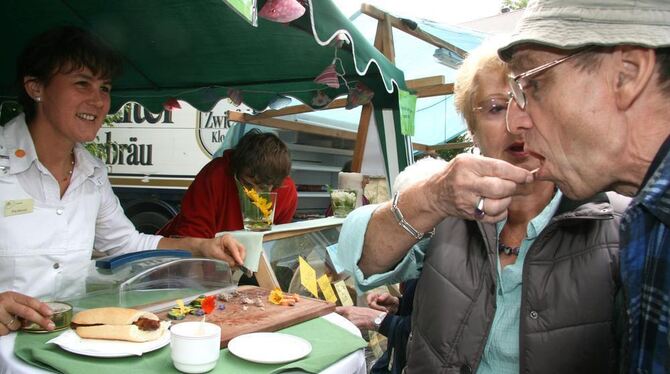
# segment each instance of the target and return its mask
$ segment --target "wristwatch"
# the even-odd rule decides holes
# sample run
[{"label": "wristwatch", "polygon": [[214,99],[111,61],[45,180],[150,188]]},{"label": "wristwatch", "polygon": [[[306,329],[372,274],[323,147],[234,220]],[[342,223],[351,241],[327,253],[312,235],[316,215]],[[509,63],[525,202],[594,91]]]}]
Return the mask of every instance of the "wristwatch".
[{"label": "wristwatch", "polygon": [[375,318],[373,322],[375,330],[376,331],[378,331],[383,321],[387,314],[387,312],[382,312]]}]

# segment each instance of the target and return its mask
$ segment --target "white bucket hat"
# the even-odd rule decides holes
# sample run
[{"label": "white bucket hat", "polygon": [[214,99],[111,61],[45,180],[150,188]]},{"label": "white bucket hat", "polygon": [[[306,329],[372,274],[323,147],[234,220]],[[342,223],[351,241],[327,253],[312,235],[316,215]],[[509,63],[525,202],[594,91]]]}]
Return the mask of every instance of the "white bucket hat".
[{"label": "white bucket hat", "polygon": [[502,60],[508,61],[514,52],[514,47],[527,43],[536,44],[564,49],[574,49],[589,45],[638,45],[653,48],[657,48],[670,46],[670,0],[530,0],[519,23],[505,46],[497,50]]}]

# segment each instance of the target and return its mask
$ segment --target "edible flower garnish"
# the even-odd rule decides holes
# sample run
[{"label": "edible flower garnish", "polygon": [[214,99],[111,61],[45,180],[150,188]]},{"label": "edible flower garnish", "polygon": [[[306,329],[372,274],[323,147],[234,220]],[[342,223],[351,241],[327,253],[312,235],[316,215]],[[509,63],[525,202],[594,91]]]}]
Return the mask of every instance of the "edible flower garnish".
[{"label": "edible flower garnish", "polygon": [[278,288],[274,288],[270,293],[268,300],[270,302],[277,305],[280,305],[282,300],[283,300],[283,292]]},{"label": "edible flower garnish", "polygon": [[262,197],[252,188],[248,188],[243,185],[243,189],[247,197],[251,200],[252,204],[256,206],[259,210],[263,216],[266,222],[271,223],[270,217],[272,210],[272,202],[267,200],[267,199]]},{"label": "edible flower garnish", "polygon": [[168,312],[168,316],[170,319],[179,320],[184,319],[186,315],[187,314],[193,311],[193,308],[184,304],[183,300],[179,299],[180,300],[176,300],[177,307],[173,308]]},{"label": "edible flower garnish", "polygon": [[294,306],[296,302],[300,302],[300,296],[297,294],[286,294],[282,292],[280,288],[275,288],[269,293],[268,301],[276,305],[290,306]]},{"label": "edible flower garnish", "polygon": [[185,306],[184,301],[180,299],[178,300],[176,300],[177,307],[180,313],[185,314],[189,313],[193,308],[189,306]]},{"label": "edible flower garnish", "polygon": [[209,314],[213,311],[216,306],[216,300],[215,296],[208,296],[204,298],[204,299],[201,303],[201,307],[205,314]]}]

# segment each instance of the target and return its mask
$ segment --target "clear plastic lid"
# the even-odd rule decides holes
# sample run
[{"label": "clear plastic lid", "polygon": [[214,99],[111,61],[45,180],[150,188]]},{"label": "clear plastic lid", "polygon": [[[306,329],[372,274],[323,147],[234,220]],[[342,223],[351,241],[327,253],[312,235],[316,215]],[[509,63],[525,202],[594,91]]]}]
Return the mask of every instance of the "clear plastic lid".
[{"label": "clear plastic lid", "polygon": [[219,260],[200,258],[180,258],[168,255],[161,256],[159,251],[151,251],[158,255],[154,256],[136,258],[110,268],[98,267],[92,264],[86,278],[85,292],[67,300],[76,310],[110,306],[131,307],[154,310],[159,310],[174,304],[175,300],[182,299],[188,300],[202,294],[209,294],[236,286],[233,281],[231,269],[227,263]]}]

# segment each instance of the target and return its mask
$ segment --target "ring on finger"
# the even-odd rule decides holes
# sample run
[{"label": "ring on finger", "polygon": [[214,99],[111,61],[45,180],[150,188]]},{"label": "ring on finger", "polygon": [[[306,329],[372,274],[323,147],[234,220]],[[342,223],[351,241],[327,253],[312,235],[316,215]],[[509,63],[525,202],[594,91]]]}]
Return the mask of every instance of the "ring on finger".
[{"label": "ring on finger", "polygon": [[484,199],[486,199],[482,196],[480,196],[475,206],[474,213],[474,217],[477,219],[483,219],[485,215],[484,208]]},{"label": "ring on finger", "polygon": [[10,327],[16,320],[16,316],[12,316],[11,320],[8,322],[4,323],[5,326]]}]

